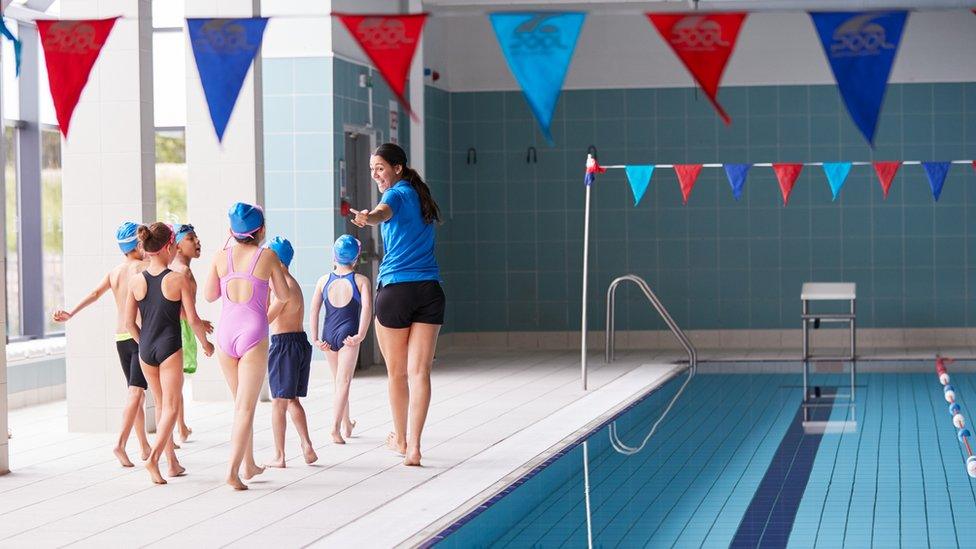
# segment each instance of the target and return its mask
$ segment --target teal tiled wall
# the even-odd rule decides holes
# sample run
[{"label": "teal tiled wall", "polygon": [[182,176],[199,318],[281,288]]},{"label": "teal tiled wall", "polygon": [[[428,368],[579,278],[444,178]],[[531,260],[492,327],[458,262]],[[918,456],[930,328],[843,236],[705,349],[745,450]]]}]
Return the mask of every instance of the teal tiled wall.
[{"label": "teal tiled wall", "polygon": [[[966,159],[976,153],[976,83],[890,85],[873,152],[849,120],[834,86],[723,87],[720,98],[734,122],[724,127],[705,98],[693,88],[564,91],[552,125],[556,147],[546,146],[519,92],[448,93],[451,215],[440,232],[439,260],[445,273],[450,329],[457,331],[543,331],[579,329],[581,296],[583,164],[588,146],[596,145],[602,163],[773,162]],[[861,327],[976,326],[976,226],[968,217],[976,212],[976,179],[970,166],[953,165],[939,203],[934,203],[921,166],[903,166],[886,201],[870,166],[855,166],[837,202],[833,202],[821,167],[805,167],[785,209],[771,168],[753,167],[740,202],[733,200],[723,169],[704,169],[686,207],[672,169],[658,169],[642,203],[635,207],[622,170],[602,175],[593,191],[590,306],[592,328],[602,328],[607,284],[616,276],[633,272],[646,278],[682,326],[691,329],[776,329],[799,327],[799,286],[805,281],[850,281],[858,283],[858,316]],[[627,329],[662,328],[649,308],[630,289],[621,294],[617,325]],[[432,155],[446,163],[445,153],[428,151],[428,172],[433,169]],[[525,162],[529,146],[537,147],[538,162]],[[476,148],[478,164],[468,164],[466,150]],[[432,133],[444,139],[443,128],[427,128],[429,149]]]}]

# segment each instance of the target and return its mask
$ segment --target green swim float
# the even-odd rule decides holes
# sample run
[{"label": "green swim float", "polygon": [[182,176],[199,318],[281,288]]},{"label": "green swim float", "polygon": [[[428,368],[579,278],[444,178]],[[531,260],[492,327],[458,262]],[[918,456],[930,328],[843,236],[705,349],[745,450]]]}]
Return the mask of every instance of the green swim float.
[{"label": "green swim float", "polygon": [[182,337],[184,372],[188,374],[194,373],[197,369],[197,342],[195,334],[189,324],[184,318],[180,320]]}]

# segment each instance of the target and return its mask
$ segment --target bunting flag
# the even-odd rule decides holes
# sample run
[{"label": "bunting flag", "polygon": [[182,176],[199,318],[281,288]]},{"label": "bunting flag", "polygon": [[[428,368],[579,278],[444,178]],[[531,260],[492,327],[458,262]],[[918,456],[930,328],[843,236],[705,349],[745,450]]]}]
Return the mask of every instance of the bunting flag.
[{"label": "bunting flag", "polygon": [[884,199],[887,198],[893,179],[895,176],[901,165],[901,161],[880,161],[872,163],[880,183],[883,189]]},{"label": "bunting flag", "polygon": [[60,129],[66,140],[72,115],[90,75],[93,66],[118,17],[99,20],[36,20],[48,72],[50,89]]},{"label": "bunting flag", "polygon": [[825,162],[822,166],[828,180],[832,193],[832,200],[835,201],[838,197],[841,189],[844,185],[852,167],[852,162]]},{"label": "bunting flag", "polygon": [[405,94],[407,77],[428,14],[424,13],[398,15],[380,14],[348,14],[335,12],[331,15],[339,18],[375,66],[408,113],[415,120],[419,120],[410,107]]},{"label": "bunting flag", "polygon": [[907,16],[907,11],[887,11],[883,12],[828,12],[810,13],[816,28],[842,97],[852,119],[872,147],[878,119],[891,69],[895,59]]},{"label": "bunting flag", "polygon": [[13,35],[7,26],[4,19],[0,16],[0,34],[12,42],[14,47],[15,67],[15,74],[19,77],[22,55],[22,41]]},{"label": "bunting flag", "polygon": [[588,155],[586,163],[586,169],[584,181],[585,185],[588,187],[595,182],[595,175],[598,173],[605,173],[607,169],[602,167],[592,155]]},{"label": "bunting flag", "polygon": [[933,197],[936,202],[939,200],[943,187],[945,179],[952,163],[948,162],[922,162],[922,165],[925,170],[932,192]]},{"label": "bunting flag", "polygon": [[772,166],[777,178],[783,199],[784,207],[788,204],[789,197],[793,189],[795,183],[804,165],[800,163],[773,163]]},{"label": "bunting flag", "polygon": [[644,195],[649,185],[655,166],[653,165],[626,165],[625,170],[634,198],[634,205],[637,206]]},{"label": "bunting flag", "polygon": [[581,28],[585,19],[585,14],[576,12],[557,12],[515,13],[492,13],[489,16],[501,49],[511,71],[521,87],[524,95],[550,146],[554,144],[550,128],[553,115]]},{"label": "bunting flag", "polygon": [[673,50],[702,89],[725,123],[730,125],[731,119],[717,101],[718,88],[727,63],[734,49],[740,28],[747,15],[744,11],[735,13],[722,13],[700,14],[650,13],[646,14],[664,40]]},{"label": "bunting flag", "polygon": [[213,124],[219,141],[221,141],[248,71],[260,47],[268,18],[222,19],[199,19],[187,18],[189,37]]},{"label": "bunting flag", "polygon": [[733,196],[736,201],[740,200],[747,175],[752,164],[725,164],[723,166],[732,190]]},{"label": "bunting flag", "polygon": [[702,164],[675,164],[674,169],[678,178],[683,198],[683,204],[687,204],[690,194],[702,169]]}]

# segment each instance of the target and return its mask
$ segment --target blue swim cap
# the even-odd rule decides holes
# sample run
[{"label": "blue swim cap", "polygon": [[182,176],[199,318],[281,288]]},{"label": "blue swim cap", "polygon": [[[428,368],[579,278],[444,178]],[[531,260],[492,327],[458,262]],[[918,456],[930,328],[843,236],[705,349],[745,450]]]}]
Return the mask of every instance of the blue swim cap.
[{"label": "blue swim cap", "polygon": [[127,254],[135,250],[138,246],[137,229],[138,231],[139,224],[129,221],[125,221],[117,228],[116,239],[117,243],[123,254]]},{"label": "blue swim cap", "polygon": [[233,205],[228,212],[230,222],[231,230],[236,237],[244,237],[252,235],[264,225],[264,217],[263,210],[258,206],[238,202]]},{"label": "blue swim cap", "polygon": [[360,242],[352,236],[347,234],[343,234],[335,241],[333,249],[334,251],[334,258],[336,262],[341,265],[350,265],[356,261],[360,255],[361,247]]},{"label": "blue swim cap", "polygon": [[267,247],[275,252],[286,267],[289,267],[294,255],[294,250],[292,244],[286,239],[280,236],[276,236],[268,242]]},{"label": "blue swim cap", "polygon": [[188,224],[175,225],[175,243],[178,244],[190,233],[195,232],[194,225]]}]

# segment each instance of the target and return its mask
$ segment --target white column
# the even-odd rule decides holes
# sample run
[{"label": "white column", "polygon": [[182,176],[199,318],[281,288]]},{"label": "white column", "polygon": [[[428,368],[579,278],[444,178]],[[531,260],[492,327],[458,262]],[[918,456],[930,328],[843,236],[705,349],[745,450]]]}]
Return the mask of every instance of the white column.
[{"label": "white column", "polygon": [[[64,19],[102,18],[121,15],[102,50],[74,112],[69,135],[62,148],[63,174],[64,286],[66,303],[75,303],[91,290],[110,269],[123,260],[113,235],[122,220],[150,221],[155,218],[155,169],[152,79],[152,29],[150,0],[75,0],[62,3],[61,14]],[[68,425],[70,431],[116,431],[127,390],[115,348],[116,308],[111,296],[106,296],[67,325],[67,387]]]},{"label": "white column", "polygon": [[[228,237],[227,211],[233,202],[264,203],[264,178],[261,67],[260,53],[244,82],[221,143],[217,139],[209,113],[191,46],[188,41],[186,51],[187,98],[186,155],[188,171],[187,204],[189,222],[193,224],[202,240],[202,258],[195,269],[201,285],[207,269],[214,256],[224,245]],[[200,352],[198,372],[190,376],[194,400],[230,400],[231,396],[215,356],[208,359]],[[260,15],[260,0],[185,0],[185,17],[250,17]],[[200,294],[197,304],[201,316],[216,323],[219,319],[220,303],[207,304]]]},{"label": "white column", "polygon": [[[425,134],[423,122],[425,115],[425,81],[423,73],[425,64],[424,57],[424,40],[422,32],[415,54],[409,75],[409,101],[416,118],[410,118],[410,143],[409,160],[411,167],[419,172],[426,179],[425,162]],[[410,13],[419,13],[424,11],[422,0],[409,0]]]},{"label": "white column", "polygon": [[[8,402],[6,352],[6,337],[0,337],[0,475],[9,473],[9,455],[7,438],[8,420]],[[7,314],[6,309],[6,280],[0,286],[0,336],[6,335]],[[0,242],[6,243],[6,216],[13,214],[5,211],[5,201],[0,206]],[[11,151],[6,150],[5,141],[0,138],[0,166],[5,166],[7,156]],[[0,273],[6,273],[6,245],[0,247]],[[6,184],[12,184],[5,180],[5,169],[0,169],[0,191],[5,195]],[[2,104],[5,91],[2,87],[2,81],[0,81],[0,120],[3,120]],[[0,66],[13,60],[0,59]],[[4,8],[9,4],[4,0],[2,4]]]}]

